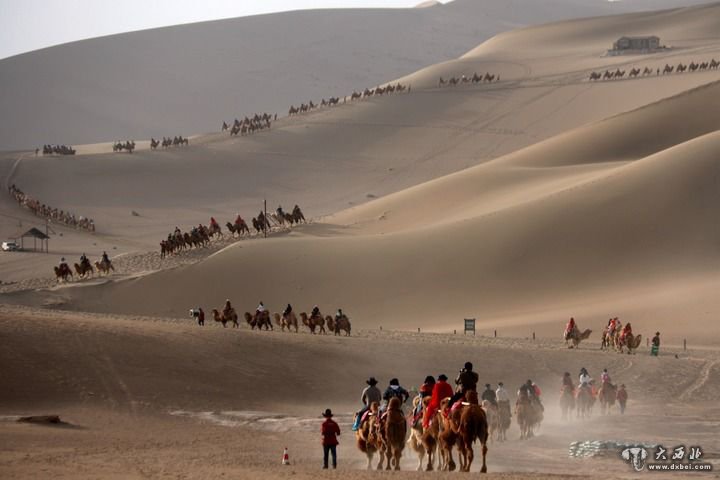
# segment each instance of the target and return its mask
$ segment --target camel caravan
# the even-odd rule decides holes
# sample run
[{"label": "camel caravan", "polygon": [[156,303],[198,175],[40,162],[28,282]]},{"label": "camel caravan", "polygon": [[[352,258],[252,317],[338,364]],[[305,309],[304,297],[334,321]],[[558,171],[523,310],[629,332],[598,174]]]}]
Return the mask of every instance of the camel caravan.
[{"label": "camel caravan", "polygon": [[129,140],[125,142],[118,141],[114,143],[112,149],[113,147],[113,152],[121,152],[125,149],[128,153],[132,154],[136,147],[135,142]]},{"label": "camel caravan", "polygon": [[[221,227],[214,217],[211,217],[209,226],[200,224],[194,227],[188,232],[183,232],[176,226],[174,231],[168,234],[167,238],[160,242],[160,254],[161,258],[199,248],[209,246],[213,239],[221,240],[225,238]],[[289,228],[297,224],[306,223],[305,217],[299,206],[295,205],[291,213],[285,213],[280,205],[275,212],[268,212],[267,216],[262,210],[257,217],[252,218],[251,223],[255,231],[255,235],[278,230],[284,228]],[[233,223],[228,221],[225,225],[231,237],[240,239],[252,235],[248,225],[241,215],[237,215]]]},{"label": "camel caravan", "polygon": [[624,414],[628,395],[624,384],[616,385],[611,382],[607,369],[604,369],[600,377],[601,383],[600,389],[596,388],[595,382],[589,375],[585,368],[581,368],[577,388],[573,383],[569,372],[565,372],[563,379],[559,403],[561,414],[561,419],[568,420],[572,418],[572,411],[575,410],[575,414],[578,419],[590,418],[595,403],[600,403],[600,414],[609,415],[617,401],[621,414]]},{"label": "camel caravan", "polygon": [[[376,96],[382,96],[397,93],[410,92],[411,86],[398,83],[384,86],[378,86],[372,89],[366,88],[362,91],[353,91],[349,98],[351,102],[353,101]],[[288,112],[288,116],[293,116],[312,111],[319,108],[330,107],[336,106],[340,104],[340,97],[330,97],[327,101],[324,97],[318,105],[311,101],[307,103],[302,103],[297,107],[291,105]],[[342,100],[343,104],[347,103],[348,96],[344,96]]]},{"label": "camel caravan", "polygon": [[[309,315],[305,311],[299,314],[301,321],[299,320],[289,303],[282,313],[271,313],[261,301],[253,314],[247,311],[243,314],[246,324],[254,330],[274,331],[273,320],[275,324],[282,331],[299,333],[300,324],[304,325],[311,334],[326,334],[330,332],[337,336],[342,335],[351,336],[351,323],[349,318],[340,308],[334,317],[329,315],[323,316],[316,304]],[[239,328],[238,315],[228,298],[221,309],[212,309],[213,319],[225,327],[230,322],[234,328]]]},{"label": "camel caravan", "polygon": [[491,74],[487,72],[483,75],[479,74],[476,71],[471,77],[464,75],[457,77],[454,76],[446,80],[442,77],[439,78],[438,87],[441,88],[447,86],[456,86],[462,84],[468,84],[491,83],[500,81],[500,75]]},{"label": "camel caravan", "polygon": [[39,217],[44,218],[50,222],[58,224],[62,224],[66,226],[91,232],[95,232],[95,225],[94,220],[83,216],[77,216],[69,212],[61,210],[57,208],[51,207],[28,195],[21,190],[13,183],[8,189],[9,193],[17,202],[22,207],[26,208]]},{"label": "camel caravan", "polygon": [[[630,322],[623,326],[617,317],[610,319],[602,334],[601,345],[601,350],[614,350],[619,353],[627,352],[629,354],[634,353],[640,345],[642,340],[642,335],[633,333]],[[588,339],[592,332],[589,328],[581,332],[576,323],[574,318],[571,317],[564,330],[563,337],[568,348],[573,348],[577,349],[582,341]]]},{"label": "camel caravan", "polygon": [[720,61],[716,61],[714,58],[708,61],[697,63],[693,61],[686,65],[681,62],[676,66],[672,66],[667,64],[662,68],[653,69],[649,67],[644,67],[642,71],[638,68],[634,67],[629,71],[617,69],[615,71],[605,70],[605,72],[598,72],[594,71],[590,73],[589,80],[594,81],[620,79],[624,79],[627,72],[627,78],[633,78],[649,76],[655,74],[656,76],[669,74],[711,70],[717,70],[720,66]]},{"label": "camel caravan", "polygon": [[[43,145],[42,152],[43,155],[74,155],[77,151],[70,146],[62,145],[49,145]],[[36,155],[39,153],[40,149],[36,149],[35,153]]]},{"label": "camel caravan", "polygon": [[245,117],[242,121],[235,118],[231,128],[224,120],[221,129],[222,133],[229,130],[231,136],[240,134],[241,136],[250,135],[266,129],[270,130],[273,119],[277,121],[277,113],[274,117],[267,113],[263,113],[262,115],[256,113],[251,117]]},{"label": "camel caravan", "polygon": [[[78,280],[90,278],[95,275],[95,269],[101,275],[108,275],[115,270],[113,265],[107,254],[103,251],[102,260],[94,262],[94,267],[90,260],[83,254],[80,258],[80,262],[73,264]],[[73,272],[63,256],[59,265],[54,267],[54,271],[57,283],[64,282],[68,282],[74,279]]]}]

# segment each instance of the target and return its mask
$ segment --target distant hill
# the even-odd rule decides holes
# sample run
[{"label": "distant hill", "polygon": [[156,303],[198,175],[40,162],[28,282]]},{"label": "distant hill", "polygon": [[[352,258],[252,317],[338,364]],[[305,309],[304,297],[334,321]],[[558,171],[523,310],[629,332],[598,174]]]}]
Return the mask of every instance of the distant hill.
[{"label": "distant hill", "polygon": [[85,40],[19,55],[0,61],[0,150],[28,148],[47,143],[75,144],[206,132],[218,129],[222,121],[258,111],[283,114],[290,104],[344,94],[414,72],[425,66],[457,57],[498,33],[526,25],[564,19],[696,3],[686,0],[631,0],[613,3],[591,0],[528,0],[458,0],[435,8],[409,9],[369,9],[298,11],[176,26]]}]

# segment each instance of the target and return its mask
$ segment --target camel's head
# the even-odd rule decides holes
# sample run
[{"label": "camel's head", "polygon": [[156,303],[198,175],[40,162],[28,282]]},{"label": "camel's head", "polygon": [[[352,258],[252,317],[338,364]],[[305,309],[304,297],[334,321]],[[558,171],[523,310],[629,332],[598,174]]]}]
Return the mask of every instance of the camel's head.
[{"label": "camel's head", "polygon": [[401,405],[401,401],[398,397],[394,397],[390,399],[388,406],[388,410],[400,410]]}]

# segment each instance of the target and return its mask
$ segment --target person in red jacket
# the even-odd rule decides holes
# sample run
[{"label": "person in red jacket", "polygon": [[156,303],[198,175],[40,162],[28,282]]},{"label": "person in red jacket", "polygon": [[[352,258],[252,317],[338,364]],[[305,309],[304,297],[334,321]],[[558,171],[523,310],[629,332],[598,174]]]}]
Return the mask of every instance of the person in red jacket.
[{"label": "person in red jacket", "polygon": [[442,373],[438,378],[434,386],[432,392],[431,400],[426,410],[423,420],[423,428],[428,428],[431,420],[440,407],[440,404],[443,399],[452,397],[454,393],[451,385],[447,383],[448,377]]},{"label": "person in red jacket", "polygon": [[337,466],[337,457],[336,448],[338,444],[337,436],[340,436],[340,430],[338,424],[332,419],[333,415],[330,409],[328,407],[322,415],[326,419],[321,426],[321,430],[323,450],[323,469],[328,469],[328,459],[330,452],[332,455],[332,461],[334,470]]}]

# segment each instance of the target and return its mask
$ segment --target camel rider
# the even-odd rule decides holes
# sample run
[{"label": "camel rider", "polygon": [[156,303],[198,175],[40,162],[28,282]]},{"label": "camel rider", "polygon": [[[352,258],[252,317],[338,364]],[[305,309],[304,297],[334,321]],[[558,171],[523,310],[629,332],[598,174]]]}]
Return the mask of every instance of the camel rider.
[{"label": "camel rider", "polygon": [[235,225],[237,226],[241,225],[245,223],[244,219],[242,218],[240,214],[238,214],[235,220]]},{"label": "camel rider", "polygon": [[90,262],[85,253],[83,253],[80,258],[81,266],[83,266],[85,267],[90,265]]},{"label": "camel rider", "polygon": [[507,412],[510,412],[510,399],[509,395],[507,391],[504,387],[504,383],[499,381],[498,386],[495,392],[498,408],[505,408]]},{"label": "camel rider", "polygon": [[605,368],[601,374],[600,379],[601,377],[601,384],[603,384],[610,383],[610,379],[609,374],[606,368]]},{"label": "camel rider", "polygon": [[620,342],[623,343],[625,342],[628,335],[628,334],[632,334],[632,328],[630,322],[628,322],[625,326],[621,332],[620,337]]},{"label": "camel rider", "polygon": [[432,388],[431,400],[426,409],[423,419],[423,428],[428,428],[431,420],[440,407],[442,400],[453,396],[453,387],[447,382],[448,378],[445,374],[440,374],[437,379],[437,381]]},{"label": "camel rider", "polygon": [[320,311],[318,305],[314,305],[314,306],[311,312],[311,318],[317,317],[320,315]]},{"label": "camel rider", "polygon": [[[338,309],[337,314],[336,312],[335,319],[336,321],[339,320],[345,316],[345,315],[342,310],[343,309]],[[434,380],[433,378],[433,382],[434,384]]]},{"label": "camel rider", "polygon": [[579,382],[579,387],[582,388],[590,388],[590,383],[592,382],[592,378],[589,375],[586,369],[584,367],[580,369]]},{"label": "camel rider", "polygon": [[423,398],[431,396],[436,382],[433,376],[427,375],[423,383],[420,387],[418,394],[419,400],[414,412],[413,424],[419,419],[423,406]]},{"label": "camel rider", "polygon": [[520,396],[524,393],[529,398],[530,402],[537,404],[544,412],[544,407],[540,401],[539,394],[540,396],[540,389],[529,378],[520,388],[518,392],[518,396]]},{"label": "camel rider", "polygon": [[102,259],[102,263],[104,263],[106,265],[110,265],[110,261],[108,256],[106,252],[104,251],[103,250]]},{"label": "camel rider", "polygon": [[215,218],[213,217],[211,217],[210,221],[210,225],[213,230],[219,229],[219,226]]},{"label": "camel rider", "polygon": [[292,311],[292,306],[288,302],[287,306],[283,312],[283,317],[286,318],[287,318]]},{"label": "camel rider", "polygon": [[408,399],[410,395],[407,390],[400,386],[399,381],[396,377],[390,380],[388,388],[385,391],[383,395],[383,406],[380,410],[385,411],[390,400],[395,397],[399,398],[402,406]]},{"label": "camel rider", "polygon": [[260,315],[264,313],[266,310],[266,309],[263,302],[261,300],[256,310],[256,314]]},{"label": "camel rider", "polygon": [[176,236],[177,236],[181,234],[181,231],[177,225],[174,230],[175,237]]},{"label": "camel rider", "polygon": [[374,403],[380,404],[382,397],[382,393],[376,386],[378,382],[374,377],[370,377],[366,382],[368,386],[362,391],[361,398],[361,402],[364,406],[361,410],[357,412],[352,428],[353,431],[357,431],[366,413],[370,409],[370,405]]},{"label": "camel rider", "polygon": [[498,406],[496,392],[492,389],[490,384],[486,384],[485,389],[482,393],[481,400],[486,400],[496,407]]},{"label": "camel rider", "polygon": [[572,390],[574,390],[574,385],[571,378],[571,374],[569,372],[565,372],[563,378],[562,383],[563,387],[568,387]]},{"label": "camel rider", "polygon": [[281,208],[280,204],[276,210],[276,213],[278,217],[284,217],[284,213],[282,207]]},{"label": "camel rider", "polygon": [[466,362],[463,369],[460,372],[455,380],[456,388],[456,393],[452,396],[449,405],[450,409],[458,400],[463,399],[468,391],[477,391],[477,382],[479,381],[479,377],[477,373],[473,371],[473,366],[471,362]]},{"label": "camel rider", "polygon": [[574,334],[577,328],[575,321],[573,317],[572,316],[566,326],[565,332],[564,333],[566,338],[567,338]]},{"label": "camel rider", "polygon": [[224,307],[223,312],[225,316],[229,316],[233,311],[234,310],[229,299],[226,299],[226,302]]}]

